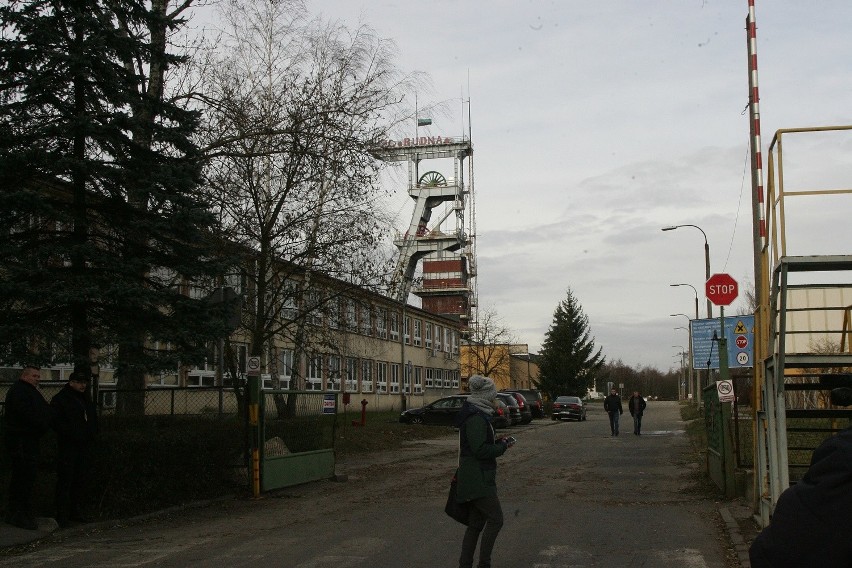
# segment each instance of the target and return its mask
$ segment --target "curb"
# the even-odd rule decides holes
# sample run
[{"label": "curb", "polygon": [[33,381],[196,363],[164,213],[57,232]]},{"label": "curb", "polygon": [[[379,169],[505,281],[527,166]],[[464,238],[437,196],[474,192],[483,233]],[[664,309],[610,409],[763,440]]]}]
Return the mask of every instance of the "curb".
[{"label": "curb", "polygon": [[725,524],[725,528],[732,546],[737,555],[739,561],[739,565],[743,568],[751,568],[749,556],[749,546],[744,540],[740,530],[739,525],[730,512],[727,507],[720,507],[719,511]]}]

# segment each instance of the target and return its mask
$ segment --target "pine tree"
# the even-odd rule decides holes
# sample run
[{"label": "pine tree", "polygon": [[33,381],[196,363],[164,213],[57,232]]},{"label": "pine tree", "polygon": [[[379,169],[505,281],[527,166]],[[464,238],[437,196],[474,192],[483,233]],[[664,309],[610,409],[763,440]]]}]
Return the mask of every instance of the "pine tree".
[{"label": "pine tree", "polygon": [[165,69],[182,61],[166,52],[165,38],[181,21],[165,14],[165,3],[155,0],[150,8],[141,0],[107,3],[95,1],[58,2],[12,0],[0,6],[0,144],[0,222],[7,231],[0,235],[0,344],[3,361],[12,365],[34,357],[42,362],[88,362],[90,348],[96,344],[119,345],[118,375],[131,378],[129,387],[142,388],[144,373],[177,368],[177,362],[192,363],[205,356],[205,343],[223,331],[224,308],[185,294],[190,286],[210,286],[221,270],[211,246],[213,219],[196,188],[200,178],[200,156],[192,141],[198,115],[165,99],[163,92]]},{"label": "pine tree", "polygon": [[557,307],[553,316],[553,321],[546,335],[540,354],[539,388],[552,399],[560,395],[585,396],[589,387],[593,385],[596,376],[605,360],[599,347],[595,352],[594,338],[590,336],[588,319],[570,288],[566,298]]}]

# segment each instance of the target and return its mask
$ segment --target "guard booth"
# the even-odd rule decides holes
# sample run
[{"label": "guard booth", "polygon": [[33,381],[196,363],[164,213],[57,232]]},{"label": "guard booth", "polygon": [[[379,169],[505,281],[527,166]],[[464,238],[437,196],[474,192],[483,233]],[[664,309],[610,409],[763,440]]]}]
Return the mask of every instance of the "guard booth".
[{"label": "guard booth", "polygon": [[333,446],[337,423],[338,394],[334,392],[279,390],[261,390],[259,377],[249,376],[249,417],[252,453],[252,491],[255,496],[262,492],[335,477],[335,463]]}]

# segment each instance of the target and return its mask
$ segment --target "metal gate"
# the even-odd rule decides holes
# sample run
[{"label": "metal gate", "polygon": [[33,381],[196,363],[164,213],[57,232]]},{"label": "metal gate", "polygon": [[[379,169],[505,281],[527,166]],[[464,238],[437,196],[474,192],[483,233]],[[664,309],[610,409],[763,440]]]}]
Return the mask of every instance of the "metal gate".
[{"label": "metal gate", "polygon": [[707,471],[712,480],[724,493],[726,497],[731,498],[736,495],[735,464],[735,458],[733,448],[733,438],[731,434],[731,403],[719,401],[718,391],[714,383],[704,388],[702,393],[704,406],[704,414],[707,439]]},{"label": "metal gate", "polygon": [[249,414],[252,430],[253,494],[319,480],[332,478],[336,472],[333,446],[337,412],[338,394],[331,392],[279,390],[261,390],[259,380],[255,377],[249,377]]}]

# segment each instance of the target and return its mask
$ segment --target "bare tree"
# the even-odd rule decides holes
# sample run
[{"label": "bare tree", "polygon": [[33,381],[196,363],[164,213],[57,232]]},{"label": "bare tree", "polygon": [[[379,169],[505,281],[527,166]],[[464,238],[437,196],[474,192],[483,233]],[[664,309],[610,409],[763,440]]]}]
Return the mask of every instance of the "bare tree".
[{"label": "bare tree", "polygon": [[[389,271],[387,258],[374,254],[390,225],[377,206],[381,191],[377,181],[383,165],[370,151],[396,121],[397,108],[413,77],[401,75],[393,64],[394,46],[363,27],[353,30],[309,17],[299,0],[256,0],[249,2],[231,0],[222,7],[227,27],[209,66],[203,70],[201,91],[206,120],[206,139],[202,145],[207,158],[206,182],[228,239],[241,245],[253,264],[245,271],[248,292],[242,325],[249,335],[253,354],[273,353],[275,340],[281,339],[295,344],[294,387],[305,386],[297,371],[306,346],[329,339],[306,321],[337,307],[336,298],[348,292],[340,283],[380,289]],[[329,288],[315,283],[320,274],[335,277],[336,285]]]},{"label": "bare tree", "polygon": [[517,351],[517,339],[512,330],[506,326],[493,307],[488,307],[479,311],[479,318],[476,326],[472,329],[470,337],[467,341],[466,356],[462,358],[462,374],[467,377],[477,374],[492,377],[506,373],[508,379],[511,355]]}]

